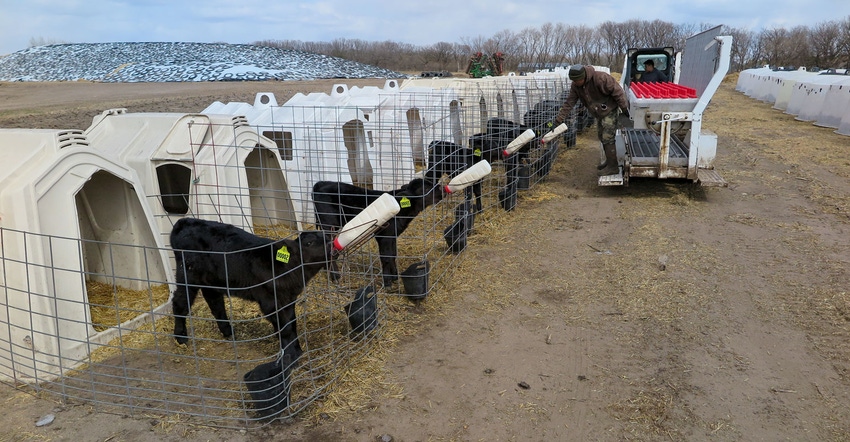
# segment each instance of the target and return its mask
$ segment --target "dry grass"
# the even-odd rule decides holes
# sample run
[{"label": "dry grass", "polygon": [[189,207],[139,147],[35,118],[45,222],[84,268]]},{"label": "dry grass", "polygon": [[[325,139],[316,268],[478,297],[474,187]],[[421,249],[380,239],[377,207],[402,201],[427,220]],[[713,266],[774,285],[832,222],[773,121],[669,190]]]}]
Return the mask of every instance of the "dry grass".
[{"label": "dry grass", "polygon": [[[431,291],[427,302],[414,305],[395,291],[378,290],[380,313],[378,330],[361,339],[351,339],[343,307],[358,288],[370,282],[379,288],[380,266],[374,241],[367,241],[357,252],[343,257],[340,268],[347,271],[339,283],[330,283],[323,271],[313,279],[296,306],[300,336],[306,352],[299,367],[293,372],[292,411],[308,422],[317,422],[373,406],[384,397],[401,397],[405,394],[400,384],[389,375],[386,366],[395,346],[405,338],[416,334],[421,322],[439,312],[453,295],[452,273],[464,256],[444,255],[446,247],[441,230],[433,223],[452,202],[447,200],[441,206],[429,208],[414,221],[399,241],[399,270],[422,258],[422,250],[430,250],[439,255],[426,257],[431,261]],[[271,325],[262,315],[256,303],[228,297],[228,310],[235,336],[233,341],[223,340],[205,301],[196,301],[189,323],[190,343],[185,346],[176,345],[171,334],[172,321],[165,316],[132,330],[122,330],[119,337],[91,352],[90,362],[69,373],[84,383],[89,379],[140,361],[155,361],[156,371],[142,370],[137,376],[155,378],[158,371],[197,379],[202,383],[215,383],[219,390],[205,400],[213,423],[218,419],[244,419],[246,394],[240,381],[242,373],[278,352]],[[98,332],[116,326],[166,302],[169,296],[168,285],[161,285],[146,291],[132,291],[90,281],[87,286],[93,324]],[[181,424],[199,409],[190,402],[166,405],[173,391],[140,391],[139,401],[144,397],[151,403],[163,402],[162,409],[180,410],[157,416],[169,425]],[[290,237],[296,233],[284,226],[255,226],[255,234],[271,238]],[[178,379],[170,389],[192,395],[193,386],[180,387]],[[494,215],[482,214],[476,220],[483,228]],[[487,204],[496,204],[489,195]],[[371,280],[362,277],[372,272]]]},{"label": "dry grass", "polygon": [[144,290],[131,290],[105,283],[93,281],[86,281],[86,289],[90,308],[92,325],[95,330],[99,332],[123,323],[166,303],[170,295],[168,285],[164,284],[156,285]]},{"label": "dry grass", "polygon": [[[581,258],[569,279],[547,281],[553,290],[567,291],[570,300],[559,310],[568,324],[605,327],[606,317],[588,315],[589,306],[611,306],[618,322],[651,324],[660,333],[675,328],[681,341],[697,340],[704,331],[687,326],[687,320],[702,313],[720,294],[715,284],[683,284],[676,276],[697,273],[708,279],[735,271],[712,244],[673,234],[663,226],[689,217],[712,216],[710,206],[702,204],[701,195],[687,186],[658,184],[654,192],[643,193],[639,210],[621,213],[620,219],[634,227],[629,241]],[[296,379],[308,379],[324,387],[320,399],[299,412],[299,417],[309,422],[343,418],[352,412],[376,406],[384,398],[404,397],[404,388],[387,367],[398,345],[416,334],[435,316],[445,314],[463,293],[477,292],[480,301],[468,307],[470,314],[496,315],[521,300],[516,295],[517,281],[492,280],[485,286],[461,276],[475,273],[477,263],[462,255],[451,263],[447,256],[436,262],[433,273],[441,276],[428,301],[414,308],[405,298],[386,292],[379,292],[382,311],[379,333],[365,346],[349,340],[341,307],[357,286],[352,279],[343,291],[329,290],[330,285],[320,273],[298,309],[302,336],[306,336],[311,358],[319,361],[345,358],[333,371],[295,373]],[[850,177],[850,164],[841,153],[846,150],[846,138],[792,119],[762,103],[741,97],[732,90],[738,75],[728,75],[704,117],[704,126],[718,133],[721,143],[718,168],[726,179],[754,178],[781,193],[779,186],[790,175],[821,212],[846,216],[850,207],[850,191],[845,187],[830,186],[817,178],[823,168],[840,177]],[[787,288],[785,292],[753,297],[765,317],[782,316],[807,333],[819,351],[835,363],[836,371],[849,383],[847,356],[850,352],[850,296],[846,290],[842,261],[812,263],[811,271],[825,276],[825,283],[813,288],[805,282],[789,283],[788,276],[777,271],[771,284]],[[625,426],[623,437],[639,439],[687,439],[664,421],[679,404],[677,379],[673,377],[666,382],[642,379],[623,380],[631,387],[629,394],[609,404],[609,412]],[[233,354],[232,343],[214,342],[221,337],[212,321],[196,321],[194,337],[208,344],[177,348],[170,336],[170,320],[158,321],[156,327],[123,337],[123,348],[162,348],[175,354],[188,369],[190,361],[213,359],[224,350]],[[469,237],[471,249],[491,244],[512,247],[516,229],[523,229],[526,244],[545,241],[545,231],[576,228],[567,221],[552,219],[535,231],[526,228],[528,220],[489,209],[476,219],[476,226],[488,234]],[[724,216],[723,221],[772,231],[800,256],[815,258],[830,253],[830,245],[819,242],[808,226],[742,211]],[[276,352],[274,340],[266,338],[272,330],[253,305],[234,300],[232,310],[238,339],[253,339],[238,354],[247,360],[261,360]],[[400,240],[401,270],[424,250],[442,250],[446,247],[439,231],[421,224],[427,213]],[[521,206],[564,198],[543,184],[521,194]],[[238,378],[237,366],[222,371],[220,363],[190,369],[200,377]],[[505,261],[500,273],[518,275],[516,260],[533,259],[534,250],[514,249],[517,255]],[[618,335],[624,346],[640,347],[652,341],[653,335]],[[774,157],[784,170],[767,170],[750,167],[764,156]],[[292,392],[295,401],[314,394],[299,381]],[[229,405],[240,409],[241,386],[235,382]],[[575,152],[564,151],[553,174],[574,158]],[[195,306],[194,317],[211,318],[205,306]],[[704,425],[721,430],[725,422],[709,422]],[[101,304],[113,305],[111,289]],[[582,143],[591,142],[595,134],[584,133]],[[93,360],[106,360],[115,355],[98,354]],[[757,117],[755,126],[748,117],[767,114],[770,118]],[[367,267],[374,264],[350,262],[350,266]],[[363,250],[375,254],[371,241]],[[662,260],[667,263],[664,272],[657,267]],[[766,195],[747,195],[762,200]]]}]

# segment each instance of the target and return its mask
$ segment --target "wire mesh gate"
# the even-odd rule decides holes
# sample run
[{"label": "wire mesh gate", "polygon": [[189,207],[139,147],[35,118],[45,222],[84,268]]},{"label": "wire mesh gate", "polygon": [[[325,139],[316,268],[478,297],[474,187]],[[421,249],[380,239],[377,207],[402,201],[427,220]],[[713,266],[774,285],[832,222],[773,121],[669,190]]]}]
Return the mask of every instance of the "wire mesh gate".
[{"label": "wire mesh gate", "polygon": [[[187,345],[175,343],[170,298],[174,288],[174,260],[167,238],[174,221],[187,216],[228,222],[266,238],[285,238],[316,227],[312,204],[312,184],[321,180],[338,180],[385,192],[401,188],[431,168],[426,147],[434,140],[449,140],[468,150],[475,135],[501,139],[489,122],[499,118],[525,128],[549,121],[563,92],[560,81],[526,81],[504,84],[479,82],[474,87],[454,88],[452,100],[433,100],[433,92],[409,92],[406,106],[397,106],[397,99],[386,99],[365,118],[350,107],[336,106],[329,115],[326,106],[280,106],[290,116],[264,125],[249,125],[242,119],[192,120],[184,125],[188,147],[168,148],[166,140],[150,149],[150,156],[135,166],[155,184],[132,183],[152,212],[151,235],[160,241],[114,242],[115,232],[127,231],[127,225],[109,214],[124,196],[102,197],[116,180],[108,175],[94,180],[87,192],[72,195],[74,212],[60,215],[76,220],[78,235],[68,236],[0,226],[0,267],[3,276],[0,312],[0,372],[7,383],[27,383],[39,390],[92,403],[100,411],[138,415],[177,414],[222,427],[257,427],[270,422],[257,414],[258,404],[246,387],[243,376],[260,365],[275,362],[280,355],[279,340],[255,303],[229,296],[225,300],[234,335],[225,339],[207,305],[198,301],[187,319],[190,331]],[[340,278],[333,281],[325,271],[310,280],[295,304],[298,337],[305,353],[287,376],[288,404],[279,415],[293,417],[329,393],[345,369],[363,358],[386,337],[386,328],[409,304],[411,292],[424,296],[449,279],[470,234],[486,234],[474,217],[496,217],[517,205],[517,192],[531,187],[547,176],[559,148],[569,144],[576,131],[545,147],[536,142],[516,157],[493,157],[494,172],[481,183],[481,208],[475,208],[471,188],[458,195],[447,195],[415,216],[398,239],[396,260],[400,278],[393,285],[383,285],[381,257],[373,240],[340,257]],[[367,333],[353,332],[345,308],[357,292],[370,286],[376,292],[377,327]],[[137,117],[123,112],[108,113],[99,124],[120,119]],[[179,157],[164,158],[162,151],[179,152]],[[455,235],[462,220],[464,235]],[[421,284],[414,291],[408,281]],[[96,135],[90,142],[97,149]]]}]

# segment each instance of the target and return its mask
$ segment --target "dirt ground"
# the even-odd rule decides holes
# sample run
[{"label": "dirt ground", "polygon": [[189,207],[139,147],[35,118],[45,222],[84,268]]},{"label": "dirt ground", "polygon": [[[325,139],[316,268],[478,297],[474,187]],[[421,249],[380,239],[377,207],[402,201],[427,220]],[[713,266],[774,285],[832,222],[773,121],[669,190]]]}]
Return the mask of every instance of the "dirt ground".
[{"label": "dirt ground", "polygon": [[[712,440],[717,441],[850,441],[850,298],[847,281],[850,252],[850,139],[792,117],[734,91],[735,75],[723,83],[704,117],[704,127],[718,133],[717,168],[729,187],[700,189],[687,182],[633,179],[627,188],[599,188],[594,169],[600,155],[594,129],[583,132],[575,148],[562,151],[547,180],[521,196],[517,209],[498,218],[500,226],[477,225],[450,293],[436,293],[417,332],[399,343],[383,368],[388,384],[368,391],[369,403],[332,414],[275,423],[256,431],[221,430],[182,422],[94,413],[87,404],[61,404],[0,385],[0,441],[118,441],[169,440],[254,441],[528,441]],[[93,115],[112,107],[126,107],[131,112],[197,112],[214,101],[252,101],[256,92],[274,92],[281,103],[295,92],[328,91],[333,83],[383,86],[383,80],[340,80],[311,82],[146,84],[34,83],[0,84],[0,127],[87,128]],[[51,425],[36,428],[35,421],[51,412],[57,417]]]}]

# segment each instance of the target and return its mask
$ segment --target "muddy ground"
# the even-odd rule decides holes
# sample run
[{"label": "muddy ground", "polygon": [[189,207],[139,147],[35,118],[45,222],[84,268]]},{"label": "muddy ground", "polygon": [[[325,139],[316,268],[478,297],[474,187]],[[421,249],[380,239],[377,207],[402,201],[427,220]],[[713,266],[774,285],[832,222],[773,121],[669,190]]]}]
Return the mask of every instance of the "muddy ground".
[{"label": "muddy ground", "polygon": [[[252,431],[222,430],[189,422],[96,413],[85,403],[61,403],[0,384],[0,441],[47,440],[90,441],[195,440],[232,441],[374,441],[390,435],[394,441],[553,441],[690,440],[850,441],[850,299],[847,282],[850,253],[850,139],[785,114],[734,91],[736,76],[728,77],[704,115],[704,127],[718,133],[717,169],[730,185],[724,188],[698,188],[688,182],[633,179],[627,188],[599,188],[594,169],[600,155],[594,129],[582,133],[575,148],[562,151],[548,178],[521,196],[517,210],[498,216],[498,226],[483,224],[472,238],[450,293],[436,293],[429,301],[428,315],[415,332],[396,345],[380,372],[388,382],[367,392],[368,400],[330,414],[311,415]],[[295,92],[328,91],[333,83],[383,86],[383,80],[339,80],[310,82],[145,84],[33,83],[0,84],[0,127],[87,128],[93,115],[111,107],[126,107],[131,112],[197,112],[214,101],[252,101],[256,92],[274,92],[282,103]],[[36,428],[35,421],[51,412],[57,417],[51,425]]]}]

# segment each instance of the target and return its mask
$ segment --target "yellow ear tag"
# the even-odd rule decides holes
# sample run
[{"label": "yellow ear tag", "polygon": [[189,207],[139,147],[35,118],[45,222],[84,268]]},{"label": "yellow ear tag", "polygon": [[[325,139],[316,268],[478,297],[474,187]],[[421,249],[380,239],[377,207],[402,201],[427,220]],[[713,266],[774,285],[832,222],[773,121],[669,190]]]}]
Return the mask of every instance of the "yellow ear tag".
[{"label": "yellow ear tag", "polygon": [[409,199],[406,197],[402,197],[402,198],[399,203],[400,208],[407,208],[411,207],[411,203]]},{"label": "yellow ear tag", "polygon": [[276,260],[277,260],[284,263],[288,263],[290,258],[290,252],[289,252],[287,247],[283,245],[276,253]]},{"label": "yellow ear tag", "polygon": [[479,149],[474,149],[473,154],[474,156],[478,157],[482,156],[482,151]]}]

